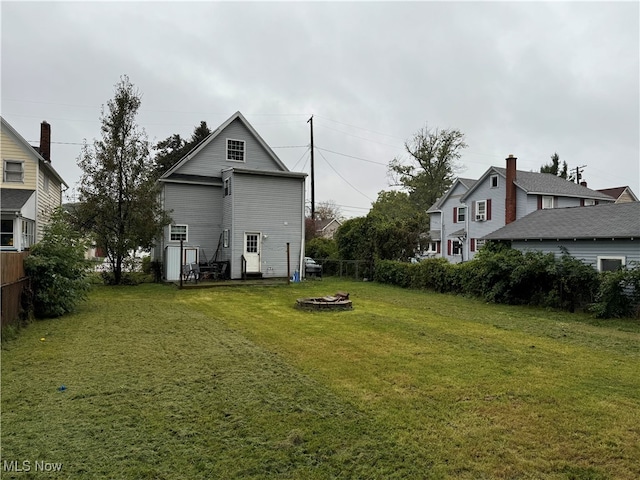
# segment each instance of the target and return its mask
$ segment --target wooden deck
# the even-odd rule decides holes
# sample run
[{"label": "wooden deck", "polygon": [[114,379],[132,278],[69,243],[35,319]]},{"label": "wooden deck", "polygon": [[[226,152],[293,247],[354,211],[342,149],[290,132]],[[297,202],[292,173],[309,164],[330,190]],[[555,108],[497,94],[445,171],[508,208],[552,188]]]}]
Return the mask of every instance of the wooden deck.
[{"label": "wooden deck", "polygon": [[[285,278],[266,278],[261,279],[233,280],[204,280],[196,282],[192,280],[187,281],[183,281],[182,289],[200,289],[207,288],[230,287],[261,286],[279,286],[288,284],[288,280]],[[174,281],[173,284],[180,288],[180,281]]]}]

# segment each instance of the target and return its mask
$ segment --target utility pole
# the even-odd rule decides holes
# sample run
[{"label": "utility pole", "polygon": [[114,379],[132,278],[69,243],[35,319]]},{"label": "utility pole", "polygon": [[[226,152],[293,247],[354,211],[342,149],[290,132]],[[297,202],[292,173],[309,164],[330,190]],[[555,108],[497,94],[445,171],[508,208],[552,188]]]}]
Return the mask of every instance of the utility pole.
[{"label": "utility pole", "polygon": [[579,184],[580,184],[581,176],[581,174],[586,165],[582,165],[584,166],[579,166],[575,168],[575,175],[576,183]]},{"label": "utility pole", "polygon": [[315,197],[314,174],[314,150],[313,127],[313,114],[307,123],[310,123],[311,158],[311,219],[315,221]]}]

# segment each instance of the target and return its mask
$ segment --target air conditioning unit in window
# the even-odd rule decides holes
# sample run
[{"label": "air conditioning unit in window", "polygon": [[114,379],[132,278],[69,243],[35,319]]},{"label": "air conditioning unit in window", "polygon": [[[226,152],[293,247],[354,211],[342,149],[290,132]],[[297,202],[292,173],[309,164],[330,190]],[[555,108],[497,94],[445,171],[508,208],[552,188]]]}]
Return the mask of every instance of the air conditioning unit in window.
[{"label": "air conditioning unit in window", "polygon": [[479,215],[476,215],[476,221],[485,221],[485,215],[481,214],[477,214]]}]

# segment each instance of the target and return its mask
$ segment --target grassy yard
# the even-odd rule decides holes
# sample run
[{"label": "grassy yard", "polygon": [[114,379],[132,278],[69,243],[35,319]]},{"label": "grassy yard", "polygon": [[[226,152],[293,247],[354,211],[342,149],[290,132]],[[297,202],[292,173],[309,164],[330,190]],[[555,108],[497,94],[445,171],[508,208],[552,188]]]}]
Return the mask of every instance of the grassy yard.
[{"label": "grassy yard", "polygon": [[[524,308],[492,305],[454,296],[404,290],[382,285],[325,279],[290,286],[185,290],[159,285],[118,288],[97,287],[75,315],[34,323],[2,347],[2,478],[27,478],[44,462],[62,464],[60,472],[46,474],[54,478],[175,479],[244,478],[325,479],[329,478],[582,479],[640,479],[640,324],[636,321],[596,321],[584,316]],[[350,291],[354,311],[308,313],[292,308],[297,297],[333,294],[337,291]],[[31,467],[30,473],[8,472],[11,460]]]}]

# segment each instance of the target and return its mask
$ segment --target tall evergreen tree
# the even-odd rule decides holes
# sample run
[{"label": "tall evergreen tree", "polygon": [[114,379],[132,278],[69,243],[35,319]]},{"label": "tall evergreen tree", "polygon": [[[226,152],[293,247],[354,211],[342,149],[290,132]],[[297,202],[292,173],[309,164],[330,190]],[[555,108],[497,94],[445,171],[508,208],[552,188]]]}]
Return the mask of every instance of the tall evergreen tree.
[{"label": "tall evergreen tree", "polygon": [[183,139],[179,134],[175,134],[157,143],[155,149],[157,152],[154,159],[154,176],[158,178],[177,163],[193,149],[212,133],[205,121],[201,121],[195,128],[190,140]]},{"label": "tall evergreen tree", "polygon": [[565,160],[562,165],[562,169],[560,169],[560,163],[559,156],[556,151],[551,157],[551,163],[543,165],[540,169],[540,173],[547,173],[559,176],[564,179],[567,179],[568,175],[568,166]]},{"label": "tall evergreen tree", "polygon": [[157,187],[152,172],[153,165],[146,133],[138,127],[135,119],[141,104],[141,94],[125,75],[115,86],[115,94],[101,114],[101,138],[90,145],[85,141],[78,163],[82,171],[79,193],[80,206],[77,211],[78,219],[83,227],[93,234],[98,245],[104,248],[113,266],[114,282],[119,285],[122,281],[123,262],[137,248],[150,248],[165,226],[171,221],[168,214],[161,209]]}]

